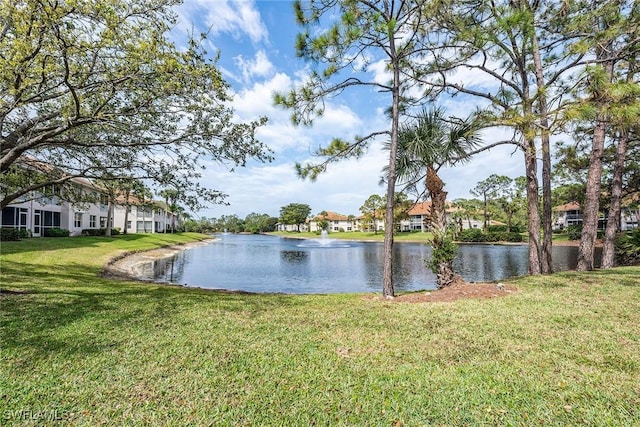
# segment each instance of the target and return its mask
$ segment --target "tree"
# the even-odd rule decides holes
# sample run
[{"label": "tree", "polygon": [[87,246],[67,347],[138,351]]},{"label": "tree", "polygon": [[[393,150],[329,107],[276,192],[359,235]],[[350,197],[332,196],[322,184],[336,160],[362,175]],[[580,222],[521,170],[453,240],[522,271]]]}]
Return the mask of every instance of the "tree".
[{"label": "tree", "polygon": [[[161,190],[158,193],[159,196],[163,197],[164,201],[164,213],[165,221],[169,216],[169,212],[171,212],[171,230],[173,234],[175,231],[175,222],[174,215],[175,213],[172,208],[176,205],[176,202],[179,196],[179,193],[177,189],[170,187],[166,187]],[[166,223],[163,232],[166,233],[167,231],[167,226]]]},{"label": "tree", "polygon": [[471,118],[464,120],[447,119],[442,109],[434,108],[429,110],[424,110],[419,114],[414,122],[405,126],[400,133],[396,164],[398,182],[405,190],[420,194],[424,192],[418,188],[418,183],[424,182],[431,201],[431,224],[433,253],[430,265],[437,278],[437,287],[442,288],[451,285],[462,279],[453,271],[452,263],[457,253],[457,249],[447,231],[445,202],[447,193],[444,189],[444,184],[437,172],[445,165],[453,165],[468,158],[467,153],[480,144],[478,136],[478,123]]},{"label": "tree", "polygon": [[363,222],[366,224],[372,224],[374,230],[374,234],[377,234],[377,220],[383,218],[385,210],[386,202],[383,196],[374,194],[368,197],[363,204],[359,209],[363,216],[364,217]]},{"label": "tree", "polygon": [[[314,69],[302,86],[285,94],[276,94],[275,99],[276,104],[293,109],[292,120],[294,124],[311,124],[314,117],[323,114],[325,100],[343,93],[349,89],[368,88],[389,94],[390,123],[386,129],[374,131],[365,136],[357,136],[350,142],[336,138],[327,146],[318,150],[316,154],[323,158],[318,164],[296,165],[299,176],[313,179],[326,170],[330,163],[346,158],[360,156],[368,144],[378,136],[387,136],[390,142],[388,179],[386,194],[383,276],[383,296],[394,297],[392,262],[394,222],[395,160],[397,149],[400,118],[402,112],[412,101],[409,96],[409,90],[415,83],[414,75],[418,73],[425,55],[430,53],[423,40],[426,36],[424,23],[428,15],[430,2],[423,0],[414,1],[398,0],[375,2],[352,0],[338,0],[329,2],[318,0],[301,1],[297,0],[294,5],[297,20],[303,29],[295,42],[298,55],[311,61],[314,66],[327,65],[321,70]],[[367,79],[365,72],[372,62],[382,62],[391,75],[388,82],[377,81],[373,78]],[[316,27],[327,24],[328,28],[319,32]]]},{"label": "tree", "polygon": [[304,224],[311,212],[310,206],[306,204],[296,203],[291,203],[287,205],[282,207],[281,206],[279,219],[282,223],[292,225],[296,225],[298,233],[300,231],[300,224]]},{"label": "tree", "polygon": [[[601,194],[602,162],[608,131],[617,127],[626,133],[629,126],[637,124],[638,106],[637,96],[639,83],[626,80],[626,73],[620,73],[620,69],[636,61],[640,32],[640,6],[637,2],[621,1],[585,1],[579,2],[580,10],[574,10],[574,21],[568,30],[582,34],[582,40],[570,48],[582,49],[585,54],[590,54],[593,58],[583,74],[584,78],[577,86],[585,96],[580,96],[578,108],[571,112],[579,118],[589,120],[593,125],[591,150],[586,185],[586,194],[583,209],[583,226],[578,252],[577,269],[581,271],[594,269],[594,253],[599,217],[599,201]],[[621,174],[626,148],[616,153],[622,162],[618,166]],[[626,70],[634,73],[633,66]],[[612,252],[607,258],[612,261]],[[621,183],[615,189],[617,194]],[[608,236],[613,240],[613,232]]]},{"label": "tree", "polygon": [[512,181],[510,177],[493,174],[484,180],[477,183],[476,187],[473,188],[470,193],[478,197],[482,197],[484,209],[484,231],[488,232],[489,221],[488,204],[510,185]]},{"label": "tree", "polygon": [[408,220],[410,217],[408,213],[410,209],[415,205],[414,201],[410,199],[404,192],[396,192],[395,197],[396,199],[394,203],[394,221],[395,229],[400,229],[400,225],[403,220]]},{"label": "tree", "polygon": [[513,180],[509,178],[508,179],[509,184],[505,187],[498,190],[497,195],[498,197],[497,202],[502,212],[506,215],[507,223],[507,232],[510,232],[513,225],[513,217],[521,210],[524,205],[524,195],[526,187],[526,178],[521,176]]},{"label": "tree", "polygon": [[252,212],[245,217],[244,224],[244,230],[255,234],[264,232],[273,231],[277,222],[277,218],[273,218],[267,214],[260,214]]},{"label": "tree", "polygon": [[102,179],[108,176],[143,178],[176,185],[189,191],[180,193],[182,201],[192,208],[223,201],[225,194],[199,186],[200,170],[205,159],[242,166],[249,157],[262,161],[270,160],[268,149],[254,138],[255,130],[264,120],[244,124],[232,122],[233,112],[227,105],[230,100],[228,87],[215,65],[202,48],[204,40],[191,38],[184,49],[179,49],[167,38],[176,18],[171,0],[113,0],[48,2],[36,0],[27,2],[3,2],[0,15],[0,176],[3,182],[27,169],[39,168],[38,179],[6,187],[0,205],[1,209],[22,195],[79,177]]},{"label": "tree", "polygon": [[225,232],[238,233],[245,231],[245,226],[244,221],[235,214],[229,215],[222,215],[216,222],[216,227],[217,229]]},{"label": "tree", "polygon": [[[474,199],[468,199],[460,198],[453,201],[453,207],[457,208],[458,215],[467,220],[468,228],[470,229],[472,228],[471,219],[477,219],[478,214],[481,210],[481,201]],[[462,225],[460,225],[460,231],[462,231]]]},{"label": "tree", "polygon": [[[430,47],[433,51],[430,71],[437,73],[437,79],[425,77],[425,82],[437,90],[453,95],[467,95],[475,98],[489,126],[513,129],[513,136],[503,141],[497,141],[492,144],[510,143],[518,147],[524,155],[524,166],[527,185],[528,236],[529,246],[529,274],[536,274],[550,272],[551,236],[550,181],[551,169],[549,139],[552,134],[561,130],[563,123],[561,111],[571,73],[586,63],[585,55],[577,50],[563,49],[577,35],[561,31],[570,23],[565,8],[573,8],[572,2],[506,1],[459,0],[454,2],[438,2],[438,18],[432,31],[437,33]],[[538,155],[540,151],[543,159],[543,208],[542,223],[545,235],[542,243],[540,238],[541,220],[539,209]],[[467,75],[468,70],[476,73],[475,78],[460,80],[460,75]]]}]

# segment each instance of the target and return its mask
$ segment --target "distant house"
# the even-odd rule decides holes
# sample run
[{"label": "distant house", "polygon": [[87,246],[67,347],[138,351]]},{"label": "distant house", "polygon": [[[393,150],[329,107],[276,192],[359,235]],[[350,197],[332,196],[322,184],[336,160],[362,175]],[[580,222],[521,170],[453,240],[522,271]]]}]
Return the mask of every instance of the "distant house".
[{"label": "distant house", "polygon": [[164,201],[143,201],[131,196],[126,204],[123,198],[119,199],[117,204],[114,209],[114,225],[122,230],[127,230],[127,233],[162,233],[169,232],[177,228],[179,224],[179,219],[177,214],[170,212]]},{"label": "distant house", "polygon": [[626,207],[622,209],[621,213],[621,217],[620,230],[631,230],[640,227],[640,206],[637,207]]},{"label": "distant house", "polygon": [[[553,228],[557,230],[562,230],[571,225],[582,225],[583,219],[583,215],[581,209],[580,204],[576,202],[572,202],[567,204],[561,205],[553,208]],[[632,204],[622,208],[619,223],[619,230],[630,230],[639,227],[640,211],[640,207],[634,207]],[[608,219],[607,215],[600,214],[598,224],[598,228],[602,230],[606,227],[606,223]]]},{"label": "distant house", "polygon": [[323,222],[327,222],[327,231],[332,232],[330,231],[336,232],[343,231],[348,232],[356,230],[356,226],[358,222],[356,218],[352,216],[343,215],[332,211],[326,211],[323,215],[318,215],[309,220],[308,223],[309,231],[314,232],[319,231],[323,228],[321,226]]},{"label": "distant house", "polygon": [[571,202],[566,204],[554,207],[553,209],[552,222],[553,228],[557,230],[562,230],[573,225],[581,225],[583,220],[580,204],[576,202]]},{"label": "distant house", "polygon": [[[430,230],[431,226],[431,201],[415,203],[408,213],[409,218],[400,222],[400,231],[418,231],[425,232]],[[482,228],[483,222],[479,220],[471,218],[462,220],[460,217],[458,220],[454,219],[454,213],[459,212],[458,208],[452,206],[451,202],[446,202],[446,206],[445,217],[447,224],[453,224],[454,222],[463,229],[472,228]],[[502,224],[495,221],[491,221],[491,225],[498,224]]]}]

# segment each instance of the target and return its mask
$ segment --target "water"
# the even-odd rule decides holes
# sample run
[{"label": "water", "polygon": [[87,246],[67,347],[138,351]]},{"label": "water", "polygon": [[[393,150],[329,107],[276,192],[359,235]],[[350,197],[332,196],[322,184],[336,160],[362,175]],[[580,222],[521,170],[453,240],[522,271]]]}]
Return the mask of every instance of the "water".
[{"label": "water", "polygon": [[[280,238],[275,236],[226,234],[217,236],[219,240],[209,245],[197,247],[180,253],[173,257],[152,262],[143,267],[143,274],[158,281],[197,287],[255,292],[306,293],[378,292],[382,286],[383,243],[354,242],[331,239],[326,236],[305,240]],[[528,249],[526,245],[461,245],[458,257],[454,263],[454,269],[467,281],[479,282],[500,280],[509,277],[525,275],[527,271]],[[394,245],[394,285],[396,290],[418,290],[435,288],[435,275],[425,266],[424,261],[430,257],[431,249],[426,244],[398,243]],[[577,247],[553,247],[554,271],[573,269],[576,265]]]}]

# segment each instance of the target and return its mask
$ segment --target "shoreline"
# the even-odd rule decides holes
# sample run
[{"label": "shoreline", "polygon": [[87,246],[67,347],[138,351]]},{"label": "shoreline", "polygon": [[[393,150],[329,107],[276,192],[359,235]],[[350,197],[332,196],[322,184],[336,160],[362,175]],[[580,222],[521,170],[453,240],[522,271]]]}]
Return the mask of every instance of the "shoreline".
[{"label": "shoreline", "polygon": [[203,240],[135,252],[126,252],[115,257],[109,260],[102,270],[100,276],[111,279],[131,280],[143,282],[161,283],[143,275],[140,270],[143,265],[161,259],[168,258],[186,250],[196,247],[209,245],[219,239],[213,238]]}]

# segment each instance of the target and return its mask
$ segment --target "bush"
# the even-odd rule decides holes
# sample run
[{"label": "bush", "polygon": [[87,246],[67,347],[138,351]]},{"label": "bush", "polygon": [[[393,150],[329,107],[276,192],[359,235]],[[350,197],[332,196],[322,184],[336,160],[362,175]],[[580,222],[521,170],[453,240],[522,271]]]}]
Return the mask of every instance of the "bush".
[{"label": "bush", "polygon": [[523,238],[522,235],[516,232],[508,232],[504,231],[500,232],[490,232],[485,234],[479,229],[466,229],[458,234],[458,240],[462,242],[522,242]]},{"label": "bush", "polygon": [[485,236],[483,232],[479,229],[465,229],[460,232],[457,237],[459,241],[464,242],[485,242]]},{"label": "bush", "polygon": [[[507,226],[505,225],[490,225],[488,228],[488,232],[491,233],[503,233],[507,232]],[[511,224],[510,231],[512,233],[520,233],[523,231],[521,226],[516,224],[512,225]]]},{"label": "bush", "polygon": [[616,260],[619,265],[636,265],[640,264],[640,229],[636,229],[629,232],[620,233],[616,236],[615,245]]},{"label": "bush", "polygon": [[431,257],[426,263],[433,273],[437,274],[439,265],[442,263],[450,263],[455,259],[458,253],[458,247],[451,238],[445,237],[438,243],[432,241],[432,252]]},{"label": "bush", "polygon": [[20,239],[24,238],[28,238],[32,237],[31,231],[25,228],[19,230],[19,237]]},{"label": "bush", "polygon": [[15,228],[0,228],[0,241],[16,241],[20,240],[20,230]]},{"label": "bush", "polygon": [[58,228],[45,228],[43,234],[46,237],[69,237],[70,233],[70,231],[66,229]]},{"label": "bush", "polygon": [[570,225],[565,229],[567,230],[568,240],[580,240],[582,232],[582,226],[580,225]]},{"label": "bush", "polygon": [[101,236],[105,234],[105,229],[83,229],[81,233],[82,235],[89,236]]}]

